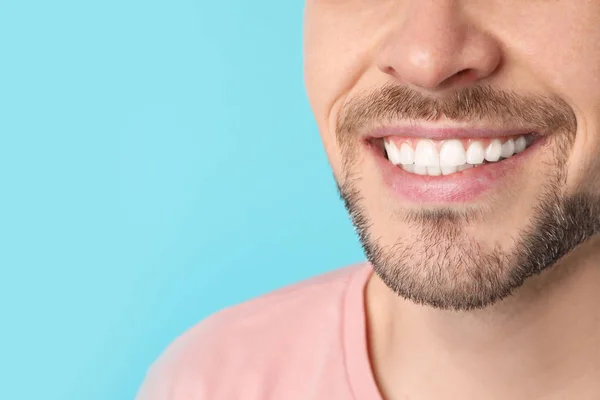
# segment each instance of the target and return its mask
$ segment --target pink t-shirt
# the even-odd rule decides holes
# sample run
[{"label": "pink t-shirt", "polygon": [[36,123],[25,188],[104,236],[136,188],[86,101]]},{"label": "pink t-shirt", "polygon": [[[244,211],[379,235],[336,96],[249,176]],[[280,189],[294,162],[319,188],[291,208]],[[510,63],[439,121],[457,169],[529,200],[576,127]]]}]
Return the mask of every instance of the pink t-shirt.
[{"label": "pink t-shirt", "polygon": [[371,369],[367,350],[364,299],[364,287],[372,271],[368,263],[337,270],[279,290],[217,313],[196,326],[175,341],[151,368],[138,395],[139,400],[381,400]]}]

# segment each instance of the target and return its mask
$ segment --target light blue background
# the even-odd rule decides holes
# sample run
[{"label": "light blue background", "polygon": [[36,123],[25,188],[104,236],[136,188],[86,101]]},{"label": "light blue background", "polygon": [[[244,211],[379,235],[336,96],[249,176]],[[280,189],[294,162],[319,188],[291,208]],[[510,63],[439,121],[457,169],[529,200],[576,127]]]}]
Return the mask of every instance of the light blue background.
[{"label": "light blue background", "polygon": [[0,313],[0,399],[132,399],[148,366],[177,335],[216,310],[287,284],[362,259],[358,244],[339,199],[304,92],[302,72],[302,1],[260,0],[207,1],[199,0],[56,0],[50,1],[0,0]]}]

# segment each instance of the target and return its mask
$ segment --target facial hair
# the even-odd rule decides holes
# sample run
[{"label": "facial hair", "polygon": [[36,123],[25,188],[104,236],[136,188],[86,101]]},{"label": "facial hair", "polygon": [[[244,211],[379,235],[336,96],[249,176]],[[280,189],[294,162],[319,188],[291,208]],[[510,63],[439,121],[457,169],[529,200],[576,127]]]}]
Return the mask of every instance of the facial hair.
[{"label": "facial hair", "polygon": [[[388,86],[350,101],[342,110],[338,121],[337,140],[342,153],[343,180],[338,182],[339,193],[352,220],[367,258],[382,281],[396,294],[417,303],[441,309],[466,310],[481,309],[509,296],[530,277],[550,268],[563,257],[593,236],[600,233],[600,195],[581,189],[572,194],[567,194],[566,185],[568,156],[573,145],[577,125],[574,114],[568,105],[560,99],[535,96],[525,97],[484,87],[466,89],[443,100],[432,100],[403,87]],[[484,252],[475,238],[466,236],[462,228],[485,217],[475,210],[461,211],[452,208],[412,209],[404,212],[401,219],[415,235],[395,238],[393,245],[384,245],[382,240],[375,236],[359,187],[360,175],[353,161],[357,152],[356,133],[368,126],[395,120],[436,120],[442,116],[458,121],[481,120],[502,121],[513,126],[535,125],[546,137],[554,152],[553,165],[549,165],[547,183],[537,197],[532,218],[527,226],[514,234],[512,240],[514,244],[510,250],[502,250],[499,244]]]}]

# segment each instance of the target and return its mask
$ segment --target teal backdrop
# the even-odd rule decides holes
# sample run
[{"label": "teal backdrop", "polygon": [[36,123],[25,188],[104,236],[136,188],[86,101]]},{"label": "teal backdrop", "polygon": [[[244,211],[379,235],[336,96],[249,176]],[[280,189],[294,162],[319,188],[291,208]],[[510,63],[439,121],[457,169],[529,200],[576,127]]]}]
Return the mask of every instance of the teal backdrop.
[{"label": "teal backdrop", "polygon": [[133,399],[148,366],[174,338],[213,312],[299,280],[364,258],[336,190],[305,94],[302,71],[302,1],[260,0],[209,1],[205,0],[0,0],[0,372],[0,399],[57,399],[76,400]]}]

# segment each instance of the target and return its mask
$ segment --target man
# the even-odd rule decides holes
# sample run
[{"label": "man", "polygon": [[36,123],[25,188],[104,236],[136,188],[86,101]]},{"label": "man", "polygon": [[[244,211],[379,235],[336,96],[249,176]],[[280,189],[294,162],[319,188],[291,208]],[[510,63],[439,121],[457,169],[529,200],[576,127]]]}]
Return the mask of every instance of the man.
[{"label": "man", "polygon": [[342,197],[359,234],[369,263],[342,269],[215,314],[176,341],[152,368],[138,398],[142,399],[338,400],[452,399],[600,399],[600,213],[600,0],[517,1],[513,0],[307,0],[305,20],[305,73],[309,98]]}]

